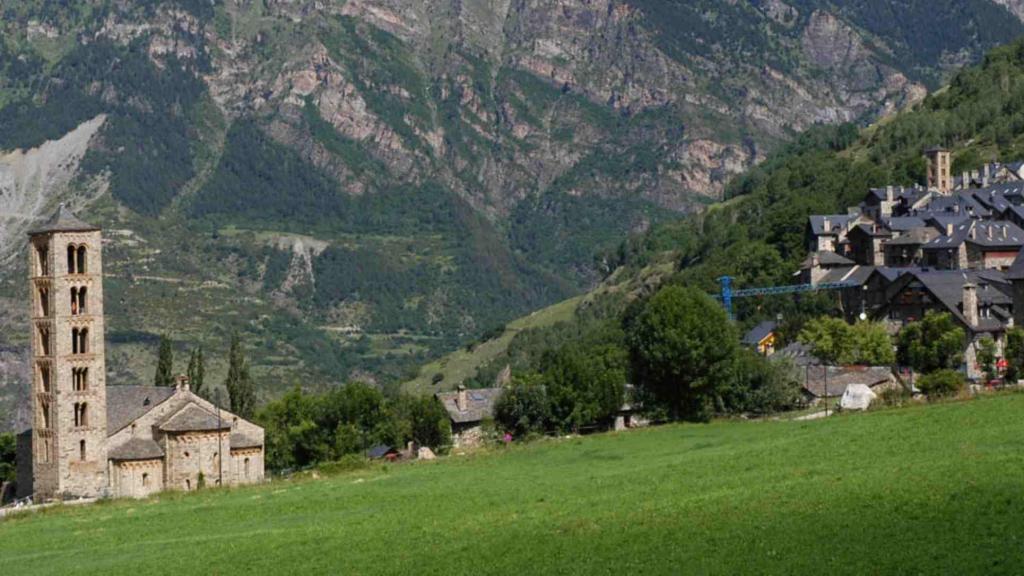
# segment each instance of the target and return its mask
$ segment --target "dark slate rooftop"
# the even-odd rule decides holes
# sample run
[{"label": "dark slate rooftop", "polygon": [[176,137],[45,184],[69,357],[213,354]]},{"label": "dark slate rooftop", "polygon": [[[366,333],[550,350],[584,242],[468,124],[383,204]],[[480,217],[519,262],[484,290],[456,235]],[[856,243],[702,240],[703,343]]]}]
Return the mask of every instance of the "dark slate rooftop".
[{"label": "dark slate rooftop", "polygon": [[[846,227],[849,222],[858,216],[846,214],[839,214],[837,215],[811,215],[809,219],[812,234],[816,236],[825,235],[833,235],[837,234]],[[829,223],[828,231],[825,230],[824,224],[827,219]]]},{"label": "dark slate rooftop", "polygon": [[1010,222],[979,221],[974,223],[973,230],[969,231],[966,239],[968,243],[987,248],[1004,248],[1019,249],[1024,243],[1024,230]]},{"label": "dark slate rooftop", "polygon": [[1009,269],[1005,274],[1005,278],[1008,280],[1024,280],[1024,251],[1021,251]]},{"label": "dark slate rooftop", "polygon": [[801,269],[809,269],[813,267],[815,263],[822,267],[851,266],[855,262],[835,252],[825,251],[821,251],[809,255],[801,265]]},{"label": "dark slate rooftop", "polygon": [[898,237],[887,242],[886,245],[909,246],[922,245],[935,239],[940,235],[939,231],[932,227],[925,226],[912,229],[906,231]]},{"label": "dark slate rooftop", "polygon": [[108,386],[106,390],[107,400],[107,434],[111,436],[171,397],[176,390],[172,387],[140,386]]},{"label": "dark slate rooftop", "polygon": [[126,461],[127,460],[146,460],[159,459],[164,457],[164,452],[160,446],[152,439],[148,439],[133,437],[116,447],[112,448],[108,451],[108,458],[112,460]]},{"label": "dark slate rooftop", "polygon": [[49,221],[29,231],[28,235],[34,235],[61,232],[73,232],[96,231],[101,229],[99,227],[86,223],[78,218],[62,203],[56,212]]},{"label": "dark slate rooftop", "polygon": [[771,334],[778,327],[775,321],[767,320],[760,323],[745,334],[742,340],[743,345],[755,346]]},{"label": "dark slate rooftop", "polygon": [[803,388],[813,396],[819,398],[830,398],[842,396],[848,386],[858,384],[862,384],[871,387],[888,382],[893,378],[892,371],[887,367],[847,366],[840,367],[834,366],[810,366],[804,369],[803,380]]},{"label": "dark slate rooftop", "polygon": [[393,447],[384,444],[380,444],[370,448],[367,452],[367,457],[371,459],[378,459],[382,458],[388,454],[395,451]]},{"label": "dark slate rooftop", "polygon": [[[1004,274],[996,270],[931,270],[917,269],[908,272],[911,277],[893,285],[890,300],[907,285],[916,281],[936,298],[939,304],[966,326],[967,322],[962,312],[963,288],[966,283],[973,283],[977,285],[978,304],[1010,310],[1012,301]],[[976,331],[981,332],[996,331],[1002,329],[1002,323],[997,318],[980,318]]]},{"label": "dark slate rooftop", "polygon": [[466,390],[468,405],[465,410],[460,410],[456,403],[458,392],[445,392],[437,393],[436,397],[441,401],[453,422],[459,424],[479,422],[492,416],[495,403],[502,392],[503,388],[488,388],[486,389],[474,389]]},{"label": "dark slate rooftop", "polygon": [[813,366],[820,365],[821,361],[813,355],[812,346],[799,342],[792,342],[776,353],[775,357],[787,359],[791,361],[795,367],[802,368],[806,366]]},{"label": "dark slate rooftop", "polygon": [[925,220],[918,216],[903,216],[899,217],[891,217],[883,219],[883,223],[891,230],[897,232],[905,232],[914,229],[921,228],[926,226]]},{"label": "dark slate rooftop", "polygon": [[159,425],[160,431],[173,432],[208,431],[230,429],[231,425],[229,421],[219,419],[217,415],[191,402],[186,407],[167,418]]}]

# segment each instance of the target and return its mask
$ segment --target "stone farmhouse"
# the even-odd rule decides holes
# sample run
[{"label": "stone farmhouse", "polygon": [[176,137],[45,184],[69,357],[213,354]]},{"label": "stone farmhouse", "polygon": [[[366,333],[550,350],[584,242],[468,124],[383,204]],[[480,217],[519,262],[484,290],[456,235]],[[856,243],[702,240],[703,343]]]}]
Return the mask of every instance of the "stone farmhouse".
[{"label": "stone farmhouse", "polygon": [[1007,328],[1024,323],[1024,238],[1024,163],[988,163],[979,170],[954,177],[951,173],[951,154],[947,149],[935,148],[925,151],[928,160],[927,185],[907,188],[891,186],[869,190],[863,201],[843,214],[810,216],[806,231],[809,255],[798,274],[802,282],[810,284],[847,284],[840,292],[840,305],[849,320],[865,316],[888,323],[894,332],[932,310],[950,313],[964,328],[970,339],[965,355],[968,377],[976,378],[981,375],[975,358],[979,339],[993,337],[1001,354]]},{"label": "stone farmhouse", "polygon": [[35,502],[59,499],[109,497],[142,497],[164,490],[195,490],[201,486],[234,485],[258,482],[264,478],[264,429],[216,406],[190,391],[187,380],[180,377],[176,387],[130,386],[107,386],[104,340],[102,238],[100,229],[83,222],[62,206],[50,221],[29,233],[29,278],[31,314],[31,398],[34,426],[18,435],[18,497],[32,497]]},{"label": "stone farmhouse", "polygon": [[467,390],[465,386],[459,385],[455,392],[439,392],[434,395],[441,403],[449,415],[452,431],[452,440],[454,448],[467,448],[480,445],[484,438],[484,422],[493,418],[494,407],[504,388],[491,388]]}]

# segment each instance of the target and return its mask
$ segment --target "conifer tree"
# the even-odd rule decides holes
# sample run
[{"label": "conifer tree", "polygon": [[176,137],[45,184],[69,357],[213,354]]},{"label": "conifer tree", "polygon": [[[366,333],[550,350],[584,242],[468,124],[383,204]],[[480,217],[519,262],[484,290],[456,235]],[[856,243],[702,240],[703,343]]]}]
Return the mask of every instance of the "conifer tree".
[{"label": "conifer tree", "polygon": [[232,412],[244,418],[252,418],[255,406],[255,391],[251,379],[248,366],[241,347],[240,340],[236,332],[232,337],[229,355],[229,368],[225,384],[229,397],[229,404]]},{"label": "conifer tree", "polygon": [[202,396],[204,387],[205,371],[204,358],[202,348],[193,349],[191,354],[187,372],[192,392],[198,395]]},{"label": "conifer tree", "polygon": [[171,386],[174,384],[173,365],[173,349],[170,341],[166,336],[161,336],[159,347],[158,358],[154,381],[154,385],[159,386]]}]

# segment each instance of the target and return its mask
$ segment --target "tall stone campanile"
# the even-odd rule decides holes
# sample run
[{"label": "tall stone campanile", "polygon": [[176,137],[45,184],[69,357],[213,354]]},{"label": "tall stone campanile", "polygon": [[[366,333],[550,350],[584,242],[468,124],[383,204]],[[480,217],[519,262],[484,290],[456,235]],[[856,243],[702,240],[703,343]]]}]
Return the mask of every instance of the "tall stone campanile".
[{"label": "tall stone campanile", "polygon": [[37,501],[56,498],[101,496],[107,488],[105,357],[101,240],[101,229],[81,221],[62,205],[49,222],[29,232],[29,279],[31,294],[31,343],[33,376],[32,395],[34,412],[32,437],[33,489]]}]

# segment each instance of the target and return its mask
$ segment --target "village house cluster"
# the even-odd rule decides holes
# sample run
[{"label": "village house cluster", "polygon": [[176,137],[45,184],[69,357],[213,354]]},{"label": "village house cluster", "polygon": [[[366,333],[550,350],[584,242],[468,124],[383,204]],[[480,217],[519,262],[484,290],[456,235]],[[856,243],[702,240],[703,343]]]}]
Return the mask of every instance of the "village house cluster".
[{"label": "village house cluster", "polygon": [[798,274],[802,282],[818,286],[831,285],[839,289],[841,307],[848,320],[863,318],[886,322],[893,332],[931,311],[948,312],[964,329],[969,338],[965,358],[967,377],[978,378],[982,375],[975,359],[979,340],[991,336],[1001,354],[1007,329],[1024,321],[1024,259],[1020,255],[1024,240],[1024,162],[987,164],[979,170],[952,175],[950,151],[935,147],[926,151],[928,161],[927,186],[906,187],[890,186],[869,190],[862,203],[843,214],[810,216],[807,231],[809,255]]}]

